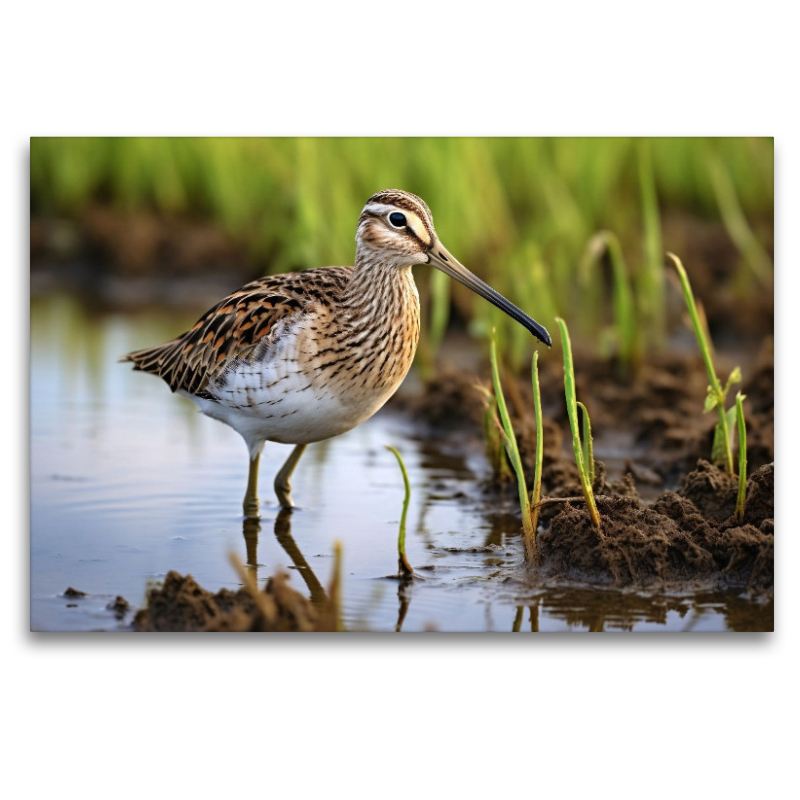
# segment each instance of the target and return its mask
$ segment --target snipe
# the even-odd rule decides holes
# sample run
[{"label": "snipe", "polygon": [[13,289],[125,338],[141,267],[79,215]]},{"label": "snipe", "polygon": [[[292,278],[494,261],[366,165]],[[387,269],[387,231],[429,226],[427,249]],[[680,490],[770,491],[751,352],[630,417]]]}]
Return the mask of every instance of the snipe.
[{"label": "snipe", "polygon": [[259,279],[242,287],[204,314],[190,331],[167,343],[128,354],[121,359],[134,362],[134,369],[161,376],[173,390],[194,399],[204,414],[228,424],[244,438],[250,454],[249,478],[243,506],[246,517],[258,516],[257,480],[259,460],[265,441],[296,445],[273,483],[281,507],[291,508],[290,478],[307,444],[345,433],[377,412],[397,389],[410,368],[419,339],[420,306],[411,266],[430,263],[510,315],[549,347],[551,338],[545,329],[461,265],[439,242],[429,208],[418,196],[400,190],[385,190],[367,200],[357,227],[355,266],[319,268]]}]

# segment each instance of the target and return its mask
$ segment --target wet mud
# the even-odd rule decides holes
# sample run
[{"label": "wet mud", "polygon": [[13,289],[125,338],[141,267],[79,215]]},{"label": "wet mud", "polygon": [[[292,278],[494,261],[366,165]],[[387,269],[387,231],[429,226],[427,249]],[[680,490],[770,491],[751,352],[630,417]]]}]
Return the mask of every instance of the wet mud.
[{"label": "wet mud", "polygon": [[662,493],[652,506],[642,506],[635,497],[598,495],[597,503],[601,518],[601,533],[595,528],[585,507],[568,502],[538,537],[543,576],[623,587],[667,589],[689,584],[711,588],[741,588],[754,595],[770,595],[774,584],[774,535],[771,497],[774,490],[774,470],[771,465],[760,468],[748,481],[748,496],[753,502],[748,504],[743,524],[737,523],[733,513],[737,487],[731,479],[707,462],[701,461],[697,469],[687,475],[678,490]]},{"label": "wet mud", "polygon": [[[772,338],[743,366],[749,476],[743,522],[734,519],[738,481],[709,462],[716,416],[702,412],[708,381],[700,354],[662,351],[634,374],[625,375],[613,364],[584,357],[576,360],[577,392],[591,410],[596,458],[606,444],[624,440],[622,463],[615,466],[613,479],[602,461],[596,461],[595,492],[602,521],[602,536],[593,526],[584,502],[578,471],[573,458],[563,394],[563,374],[557,359],[550,359],[539,372],[544,411],[543,498],[538,537],[542,578],[627,588],[658,589],[692,588],[739,589],[758,597],[771,597],[774,587],[774,374]],[[485,406],[476,376],[454,375],[448,370],[432,380],[405,407],[426,425],[460,425],[463,439],[484,440],[485,433],[481,420]],[[536,439],[532,402],[527,406],[520,398],[530,397],[530,376],[523,376],[511,385],[506,395],[529,487],[533,482]],[[516,482],[508,463],[498,463],[482,485],[485,502],[516,492]],[[740,363],[742,353],[724,353],[718,357],[723,372]],[[496,458],[489,445],[487,455],[491,464]]]},{"label": "wet mud", "polygon": [[248,585],[235,591],[224,588],[214,593],[202,588],[191,575],[182,576],[173,571],[168,573],[162,585],[149,590],[145,607],[136,612],[133,622],[133,630],[140,632],[298,632],[331,631],[336,629],[335,614],[331,605],[319,607],[288,585],[289,575],[280,572],[268,580],[263,591]]}]

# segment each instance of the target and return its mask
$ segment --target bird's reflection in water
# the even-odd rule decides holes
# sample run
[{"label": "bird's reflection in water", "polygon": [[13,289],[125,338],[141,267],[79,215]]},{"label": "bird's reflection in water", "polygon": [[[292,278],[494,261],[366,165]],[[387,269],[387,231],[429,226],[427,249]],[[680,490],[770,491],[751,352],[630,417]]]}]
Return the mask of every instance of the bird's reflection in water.
[{"label": "bird's reflection in water", "polygon": [[[536,598],[534,603],[528,606],[529,613],[530,627],[531,632],[539,632],[539,598]],[[524,612],[524,606],[521,605],[516,607],[514,620],[512,626],[512,632],[520,632],[522,624]]]},{"label": "bird's reflection in water", "polygon": [[[291,532],[291,510],[281,508],[274,522],[274,532],[276,539],[291,560],[292,564],[304,581],[310,594],[310,598],[313,603],[321,608],[328,608],[328,595],[293,538]],[[258,537],[261,530],[261,523],[259,519],[246,518],[243,522],[243,533],[246,549],[246,564],[249,569],[253,570],[258,578],[258,561],[257,557]]]},{"label": "bird's reflection in water", "polygon": [[[293,565],[303,579],[310,594],[311,602],[320,608],[327,609],[330,605],[328,594],[325,590],[296,543],[291,532],[292,510],[281,509],[277,515],[274,524],[275,538],[290,558]],[[253,571],[257,582],[259,565],[257,554],[259,534],[262,528],[260,520],[248,518],[243,521],[243,535],[246,551],[246,567]],[[395,630],[400,633],[410,604],[412,580],[408,578],[401,578],[398,587],[398,615]]]}]

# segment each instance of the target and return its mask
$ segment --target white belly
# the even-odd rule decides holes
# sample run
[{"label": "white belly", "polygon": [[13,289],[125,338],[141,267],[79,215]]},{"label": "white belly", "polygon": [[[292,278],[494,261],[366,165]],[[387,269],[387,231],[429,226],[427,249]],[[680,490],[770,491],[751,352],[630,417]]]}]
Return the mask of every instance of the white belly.
[{"label": "white belly", "polygon": [[264,440],[288,444],[300,444],[316,442],[344,433],[362,423],[382,407],[399,385],[372,389],[359,388],[357,392],[343,392],[341,383],[332,385],[303,370],[296,357],[297,348],[294,334],[284,335],[265,361],[239,362],[217,383],[209,386],[208,391],[214,400],[189,395],[206,415],[226,423],[242,435],[252,453],[257,452]]}]

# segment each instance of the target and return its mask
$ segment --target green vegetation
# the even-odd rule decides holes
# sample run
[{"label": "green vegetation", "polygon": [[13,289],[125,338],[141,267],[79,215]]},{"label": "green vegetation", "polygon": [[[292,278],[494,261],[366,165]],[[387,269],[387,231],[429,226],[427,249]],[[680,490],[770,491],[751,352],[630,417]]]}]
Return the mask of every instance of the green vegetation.
[{"label": "green vegetation", "polygon": [[620,360],[626,367],[639,363],[643,343],[642,328],[636,319],[633,290],[618,237],[610,231],[601,231],[590,239],[581,263],[581,284],[586,285],[590,273],[600,262],[604,254],[608,252],[610,258],[613,288],[612,292],[613,324],[609,332],[610,336],[601,334],[601,338],[613,338]]},{"label": "green vegetation", "polygon": [[407,559],[405,548],[406,520],[410,498],[411,489],[407,471],[400,453],[396,448],[387,445],[386,449],[393,453],[397,460],[401,470],[404,483],[405,492],[402,513],[399,527],[398,542],[398,566],[399,574],[404,577],[413,577],[413,570]]},{"label": "green vegetation", "polygon": [[747,452],[746,429],[743,407],[743,402],[746,397],[738,391],[735,400],[735,406],[738,429],[739,459],[739,466],[738,487],[736,509],[736,519],[741,524],[744,519],[744,515],[746,494],[747,472]]},{"label": "green vegetation", "polygon": [[[605,290],[598,270],[576,296],[579,266],[585,245],[598,231],[611,231],[628,260],[625,269],[629,297],[622,299],[622,271],[615,266],[615,339],[623,360],[664,340],[664,281],[661,221],[674,211],[724,223],[742,253],[747,274],[763,282],[771,278],[771,264],[759,235],[759,223],[771,220],[773,209],[773,140],[769,138],[408,138],[33,138],[30,146],[31,213],[78,218],[94,204],[103,203],[123,213],[149,211],[161,215],[209,220],[246,248],[253,275],[322,265],[352,263],[355,222],[365,200],[377,190],[394,186],[416,192],[430,204],[442,242],[468,267],[545,325],[575,308],[603,310]],[[496,326],[504,361],[516,372],[527,366],[531,337],[514,322],[435,270],[416,270],[427,317],[420,354],[430,366],[452,310],[470,322],[473,333],[485,336]],[[583,313],[576,334],[599,343],[598,331],[607,324],[597,314]],[[753,282],[743,280],[737,290],[748,292]]]},{"label": "green vegetation", "polygon": [[717,408],[718,418],[712,448],[712,462],[723,466],[730,476],[734,474],[733,458],[730,434],[735,417],[736,409],[732,407],[726,411],[725,406],[727,395],[732,384],[741,382],[741,372],[738,366],[731,373],[724,387],[720,382],[713,364],[710,341],[699,315],[687,273],[679,258],[671,253],[667,253],[674,263],[677,271],[692,324],[703,358],[709,380],[708,394],[705,403],[704,412],[709,412]]},{"label": "green vegetation", "polygon": [[500,379],[498,362],[496,336],[493,329],[490,344],[490,355],[494,392],[501,425],[499,429],[507,453],[517,478],[519,498],[523,527],[526,557],[528,563],[539,563],[536,541],[536,522],[538,522],[538,509],[535,520],[532,511],[531,499],[528,494],[524,471],[515,435],[506,404]]},{"label": "green vegetation", "polygon": [[[535,533],[538,527],[539,505],[541,498],[542,471],[543,459],[543,423],[538,370],[538,358],[539,354],[537,349],[534,353],[532,361],[532,383],[536,429],[536,445],[534,479],[533,489],[531,495],[531,523],[534,534],[534,539],[533,543],[535,552]],[[529,556],[533,558],[533,551]]]},{"label": "green vegetation", "polygon": [[560,330],[562,342],[564,362],[564,380],[567,410],[572,436],[573,449],[585,498],[593,522],[602,539],[601,524],[594,497],[592,483],[594,472],[594,465],[591,441],[591,429],[588,412],[585,407],[581,404],[584,417],[584,443],[581,442],[580,430],[579,426],[571,343],[567,327],[563,319],[557,317],[556,321]]},{"label": "green vegetation", "polygon": [[581,411],[581,434],[582,456],[583,463],[586,468],[588,478],[590,485],[594,485],[595,475],[595,463],[593,453],[593,440],[591,428],[591,424],[588,410],[582,402],[576,402]]}]

